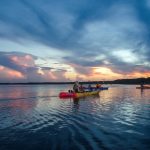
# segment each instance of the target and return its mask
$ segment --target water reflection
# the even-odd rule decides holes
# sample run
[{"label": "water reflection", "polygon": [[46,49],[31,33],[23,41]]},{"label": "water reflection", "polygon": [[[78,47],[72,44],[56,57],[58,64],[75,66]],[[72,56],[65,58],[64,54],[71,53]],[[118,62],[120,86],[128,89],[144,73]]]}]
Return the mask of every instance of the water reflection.
[{"label": "water reflection", "polygon": [[80,105],[79,102],[80,99],[78,98],[73,98],[73,107],[76,112],[78,110]]},{"label": "water reflection", "polygon": [[18,109],[27,110],[32,108],[36,106],[37,102],[32,100],[36,97],[36,95],[29,87],[27,88],[21,87],[20,89],[20,86],[10,86],[9,88],[5,86],[4,87],[2,90],[0,87],[0,107],[9,107],[14,109]]},{"label": "water reflection", "polygon": [[[139,149],[146,148],[149,146],[149,142],[150,111],[150,94],[148,90],[143,91],[135,89],[135,86],[121,86],[117,85],[113,86],[107,91],[101,91],[98,96],[92,96],[81,98],[67,99],[63,100],[56,97],[61,90],[69,88],[63,85],[39,86],[8,86],[0,87],[0,109],[1,111],[0,116],[0,149],[13,150],[12,146],[16,150],[23,149],[22,145],[28,149],[34,150],[40,147],[42,149],[43,144],[45,150],[52,149],[74,149],[118,149],[123,148],[123,150],[130,149]],[[31,144],[31,148],[27,146]],[[3,148],[1,145],[6,145]]]}]

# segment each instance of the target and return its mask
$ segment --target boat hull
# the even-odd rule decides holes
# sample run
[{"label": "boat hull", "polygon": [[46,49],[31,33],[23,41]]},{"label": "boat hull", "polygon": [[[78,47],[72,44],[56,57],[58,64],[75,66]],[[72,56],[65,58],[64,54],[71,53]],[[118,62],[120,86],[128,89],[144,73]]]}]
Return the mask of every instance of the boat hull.
[{"label": "boat hull", "polygon": [[148,86],[146,86],[142,88],[140,87],[136,87],[136,89],[150,89],[150,87]]},{"label": "boat hull", "polygon": [[98,94],[100,92],[98,91],[91,91],[87,92],[80,93],[76,93],[72,92],[74,93],[65,92],[61,92],[59,95],[60,98],[77,98],[89,96]]},{"label": "boat hull", "polygon": [[98,91],[103,90],[108,90],[108,87],[102,87],[98,88],[94,87],[88,88],[89,87],[84,87],[84,90],[90,90],[88,91],[93,90],[93,91],[96,90],[100,90]]}]

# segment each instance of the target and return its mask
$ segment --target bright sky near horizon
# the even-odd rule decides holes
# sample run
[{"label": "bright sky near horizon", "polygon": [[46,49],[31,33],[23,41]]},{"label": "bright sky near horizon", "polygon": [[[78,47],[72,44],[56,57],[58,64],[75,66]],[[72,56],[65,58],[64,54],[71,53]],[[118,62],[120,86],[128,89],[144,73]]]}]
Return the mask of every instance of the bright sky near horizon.
[{"label": "bright sky near horizon", "polygon": [[123,78],[127,78],[150,77],[150,0],[79,0],[8,0],[0,0],[0,82],[31,82],[64,81],[73,81],[77,80],[81,81],[100,80],[111,80]]}]

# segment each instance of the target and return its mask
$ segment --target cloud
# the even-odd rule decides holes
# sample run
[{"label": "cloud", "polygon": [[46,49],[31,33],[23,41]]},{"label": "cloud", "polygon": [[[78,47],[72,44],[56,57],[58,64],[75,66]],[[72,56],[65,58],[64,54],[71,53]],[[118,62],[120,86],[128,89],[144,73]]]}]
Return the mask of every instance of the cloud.
[{"label": "cloud", "polygon": [[[136,66],[140,64],[143,69],[141,70],[150,71],[150,67],[149,66],[150,62],[148,59],[149,55],[146,54],[149,53],[149,49],[147,48],[147,44],[145,40],[147,33],[147,29],[143,23],[138,21],[138,17],[134,8],[129,5],[116,4],[111,7],[107,13],[107,17],[100,20],[93,21],[86,24],[85,25],[84,31],[81,36],[79,40],[79,44],[84,45],[84,50],[76,51],[74,56],[64,58],[69,62],[87,67],[102,66],[107,67],[118,73],[123,73],[127,74],[135,70],[139,70]],[[99,56],[104,56],[102,58]]]},{"label": "cloud", "polygon": [[0,66],[0,82],[13,82],[11,81],[16,82],[14,81],[22,82],[24,79],[24,75],[21,73],[17,71],[3,67],[4,66]]},{"label": "cloud", "polygon": [[[52,55],[52,49],[56,49],[60,52],[59,59],[56,55],[53,59],[57,60],[58,65],[49,63],[42,65],[37,64],[36,50],[31,50],[33,55],[30,55],[28,48],[26,54],[21,53],[11,54],[1,52],[0,61],[0,65],[25,74],[30,79],[36,77],[36,79],[44,80],[49,79],[57,80],[59,75],[59,71],[62,72],[61,78],[65,80],[64,76],[67,70],[72,67],[79,75],[92,75],[92,67],[105,67],[110,69],[114,72],[124,74],[128,74],[135,71],[142,72],[150,72],[150,52],[149,48],[150,34],[150,24],[149,15],[150,17],[149,1],[145,0],[141,1],[132,1],[128,0],[124,1],[120,0],[112,1],[114,0],[85,0],[79,1],[71,0],[53,1],[31,0],[33,1],[25,0],[20,1],[18,0],[11,1],[7,0],[2,0],[0,3],[0,40],[3,39],[26,45],[27,39],[31,45],[36,42],[49,48],[49,56]],[[29,55],[31,59],[26,63],[25,55]],[[70,65],[70,67],[59,67],[61,64]],[[48,53],[48,50],[42,49],[43,53]]]},{"label": "cloud", "polygon": [[[29,39],[40,42],[47,45],[54,47],[58,47],[61,49],[69,49],[73,47],[78,48],[87,48],[86,45],[82,44],[82,38],[83,34],[86,34],[86,28],[90,25],[95,28],[91,23],[98,22],[102,23],[101,27],[106,18],[108,21],[115,18],[116,24],[112,23],[117,30],[119,20],[121,22],[123,21],[122,25],[127,26],[130,22],[128,23],[129,19],[127,17],[132,16],[132,12],[128,12],[128,7],[126,3],[122,4],[119,0],[114,2],[109,0],[109,2],[102,0],[98,2],[96,1],[91,2],[87,1],[78,2],[72,1],[68,1],[64,0],[61,2],[43,2],[39,0],[35,1],[24,0],[20,1],[14,0],[13,3],[6,1],[1,3],[2,10],[0,12],[1,29],[8,29],[6,30],[1,30],[0,35],[11,40],[22,40],[26,38]],[[98,35],[98,37],[92,36],[93,40],[96,40],[100,38]],[[103,28],[106,32],[106,37],[108,34],[106,30],[108,25],[106,23],[106,28]],[[131,4],[130,9],[136,4]],[[115,16],[115,14],[122,14],[119,16]],[[103,31],[100,26],[99,31]],[[88,45],[91,45],[93,42],[92,40],[91,44],[89,42]],[[124,11],[126,12],[122,12],[122,8]],[[81,43],[79,42],[81,38]],[[126,17],[125,19],[122,18]]]},{"label": "cloud", "polygon": [[36,64],[36,60],[39,58],[35,56],[27,53],[15,52],[0,52],[0,82],[9,82],[7,81],[16,82],[41,82],[60,81],[64,81],[69,80],[65,78],[65,76],[66,70],[64,69],[51,67],[39,65]]},{"label": "cloud", "polygon": [[[10,53],[0,52],[0,65],[11,69],[14,70],[24,73],[22,72],[25,72],[25,69],[16,63],[15,62],[12,58],[13,55],[14,57],[14,53]],[[16,52],[15,54],[19,54],[17,55],[20,56],[20,53]]]}]

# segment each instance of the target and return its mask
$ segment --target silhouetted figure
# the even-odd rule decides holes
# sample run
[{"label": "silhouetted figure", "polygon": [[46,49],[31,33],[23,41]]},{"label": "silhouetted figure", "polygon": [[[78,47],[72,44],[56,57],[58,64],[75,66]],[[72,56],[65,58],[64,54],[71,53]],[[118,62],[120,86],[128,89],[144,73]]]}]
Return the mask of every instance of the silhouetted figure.
[{"label": "silhouetted figure", "polygon": [[79,87],[79,92],[84,92],[84,88],[81,83]]},{"label": "silhouetted figure", "polygon": [[92,87],[90,83],[88,86],[89,91],[92,91]]},{"label": "silhouetted figure", "polygon": [[78,92],[79,90],[79,86],[80,86],[78,81],[76,81],[73,86],[73,90],[74,92]]},{"label": "silhouetted figure", "polygon": [[96,88],[100,88],[101,86],[101,84],[97,83],[96,86]]},{"label": "silhouetted figure", "polygon": [[140,85],[142,90],[144,87],[144,82],[145,81],[141,80],[141,84]]}]

